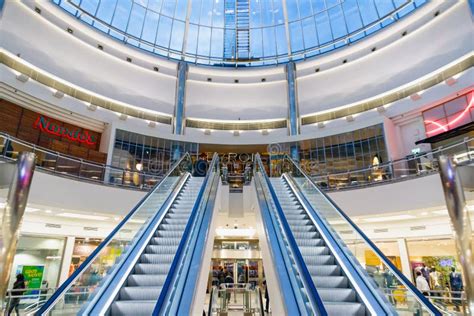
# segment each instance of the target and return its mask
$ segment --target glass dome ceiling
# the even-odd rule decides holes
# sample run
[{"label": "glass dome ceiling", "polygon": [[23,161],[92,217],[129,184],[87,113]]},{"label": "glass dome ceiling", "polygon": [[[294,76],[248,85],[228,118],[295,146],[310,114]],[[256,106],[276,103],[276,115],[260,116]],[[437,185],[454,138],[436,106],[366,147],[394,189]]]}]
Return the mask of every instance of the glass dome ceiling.
[{"label": "glass dome ceiling", "polygon": [[53,2],[79,19],[125,43],[171,59],[184,60],[192,63],[221,66],[257,66],[283,63],[293,60],[300,60],[322,54],[357,41],[397,21],[425,3],[428,0],[53,0]]}]

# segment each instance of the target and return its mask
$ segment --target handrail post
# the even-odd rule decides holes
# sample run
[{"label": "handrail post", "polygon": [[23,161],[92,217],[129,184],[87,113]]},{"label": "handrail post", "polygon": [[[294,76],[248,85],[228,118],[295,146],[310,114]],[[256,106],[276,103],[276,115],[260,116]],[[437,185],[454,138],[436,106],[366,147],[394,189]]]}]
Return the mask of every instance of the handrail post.
[{"label": "handrail post", "polygon": [[17,167],[13,175],[12,182],[10,186],[6,204],[2,218],[0,229],[0,306],[3,306],[5,295],[9,282],[10,272],[16,251],[19,234],[19,230],[26,206],[30,187],[35,167],[35,154],[30,152],[21,152],[16,162]]},{"label": "handrail post", "polygon": [[472,252],[472,231],[471,224],[460,177],[452,160],[443,154],[439,157],[440,169],[440,174],[448,211],[451,221],[458,257],[461,264],[464,287],[467,298],[467,307],[470,315],[474,314],[474,256]]}]

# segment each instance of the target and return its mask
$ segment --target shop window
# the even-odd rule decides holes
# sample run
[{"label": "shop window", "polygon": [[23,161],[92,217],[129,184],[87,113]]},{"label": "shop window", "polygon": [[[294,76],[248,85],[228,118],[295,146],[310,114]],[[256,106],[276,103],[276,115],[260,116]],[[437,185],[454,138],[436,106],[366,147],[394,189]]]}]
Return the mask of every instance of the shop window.
[{"label": "shop window", "polygon": [[[41,288],[53,288],[58,286],[59,277],[64,247],[64,239],[27,236],[21,236],[19,240],[11,272],[9,288],[12,288],[15,278],[18,273],[23,273],[27,282],[27,289],[31,289],[24,294],[38,294]],[[25,304],[30,303],[28,298],[21,302]],[[38,298],[32,298],[33,302]]]}]

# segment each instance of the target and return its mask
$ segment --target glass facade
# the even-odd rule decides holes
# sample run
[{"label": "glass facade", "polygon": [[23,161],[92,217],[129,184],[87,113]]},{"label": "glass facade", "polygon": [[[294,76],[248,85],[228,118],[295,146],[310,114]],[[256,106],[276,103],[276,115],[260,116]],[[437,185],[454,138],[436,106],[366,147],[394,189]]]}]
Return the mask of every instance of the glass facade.
[{"label": "glass facade", "polygon": [[[324,175],[345,172],[352,170],[365,168],[388,161],[388,156],[385,143],[383,125],[379,124],[373,126],[345,133],[319,138],[292,143],[276,144],[269,145],[269,153],[272,160],[272,173],[279,173],[282,166],[279,162],[278,156],[280,152],[289,153],[295,158],[299,159],[300,164],[303,169],[311,175]],[[291,152],[293,148],[297,148],[297,155]]]},{"label": "glass facade", "polygon": [[282,63],[315,56],[352,43],[393,23],[424,4],[426,0],[294,0],[288,1],[276,0],[86,0],[52,0],[59,6],[84,22],[126,43],[169,58],[181,60],[183,56],[186,61],[194,63],[216,65],[261,65]]},{"label": "glass facade", "polygon": [[198,152],[198,144],[194,143],[169,140],[143,135],[118,129],[116,131],[115,142],[112,159],[112,166],[125,169],[131,172],[129,181],[135,181],[133,172],[137,172],[141,171],[147,174],[156,175],[163,175],[167,172],[173,161],[177,160],[186,152],[196,157]]}]

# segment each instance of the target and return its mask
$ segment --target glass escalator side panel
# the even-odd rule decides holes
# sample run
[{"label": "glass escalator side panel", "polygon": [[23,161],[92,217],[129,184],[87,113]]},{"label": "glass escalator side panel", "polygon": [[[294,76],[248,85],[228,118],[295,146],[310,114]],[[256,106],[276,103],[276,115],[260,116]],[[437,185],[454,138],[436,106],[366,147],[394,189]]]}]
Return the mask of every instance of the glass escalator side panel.
[{"label": "glass escalator side panel", "polygon": [[[378,288],[379,293],[382,293],[398,314],[434,315],[440,315],[438,310],[429,302],[397,268],[395,264],[380,251],[350,219],[327,195],[323,193],[307,175],[289,157],[290,167],[285,174],[290,183],[301,193],[337,240],[347,252],[351,260],[355,261],[355,267],[361,269],[361,273],[369,278],[372,287]],[[374,258],[369,263],[366,259],[367,255]]]}]

